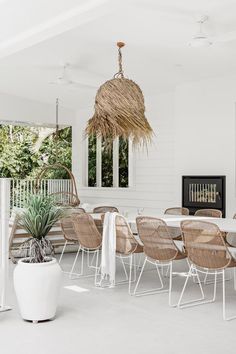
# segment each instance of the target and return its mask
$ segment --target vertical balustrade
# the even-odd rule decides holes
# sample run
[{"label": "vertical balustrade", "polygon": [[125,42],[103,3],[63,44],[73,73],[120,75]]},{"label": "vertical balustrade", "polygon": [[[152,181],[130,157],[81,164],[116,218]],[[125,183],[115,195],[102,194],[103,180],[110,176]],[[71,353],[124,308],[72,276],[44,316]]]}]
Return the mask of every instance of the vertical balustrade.
[{"label": "vertical balustrade", "polygon": [[0,178],[0,312],[10,310],[10,307],[6,303],[7,300],[6,295],[6,291],[8,279],[8,270],[9,248],[9,226],[10,204],[10,198],[11,194],[10,189],[10,179],[4,178]]},{"label": "vertical balustrade", "polygon": [[[36,180],[32,179],[18,180],[20,179],[10,179],[10,208],[18,207],[19,208],[23,208],[26,197],[34,192],[36,184]],[[62,179],[58,180],[48,179],[50,180],[41,180],[39,188],[39,192],[41,192],[44,196],[59,192],[71,192],[71,180]]]}]

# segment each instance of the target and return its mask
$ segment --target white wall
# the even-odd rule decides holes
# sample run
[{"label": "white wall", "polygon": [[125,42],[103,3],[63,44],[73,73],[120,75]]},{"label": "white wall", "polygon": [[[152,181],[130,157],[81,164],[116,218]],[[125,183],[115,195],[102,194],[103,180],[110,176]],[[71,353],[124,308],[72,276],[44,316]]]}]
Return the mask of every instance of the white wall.
[{"label": "white wall", "polygon": [[80,181],[80,194],[82,201],[93,203],[107,203],[134,209],[144,206],[146,211],[154,211],[159,212],[170,206],[181,205],[181,176],[195,174],[226,175],[227,199],[227,215],[232,216],[236,209],[235,172],[235,149],[236,141],[235,120],[236,76],[220,77],[188,83],[178,86],[174,92],[146,98],[147,116],[156,133],[153,145],[149,149],[148,155],[141,153],[136,154],[134,166],[134,187],[127,190],[102,190],[82,188],[82,172],[84,168],[83,159],[83,147],[82,134],[86,121],[92,115],[93,110],[78,111],[77,120],[77,127],[78,133],[76,151],[79,151],[79,160],[76,164],[76,174]]},{"label": "white wall", "polygon": [[[144,152],[135,153],[133,170],[134,182],[134,186],[128,189],[119,190],[109,189],[82,188],[82,172],[85,166],[82,156],[79,154],[80,158],[74,170],[81,183],[79,189],[80,197],[83,202],[102,204],[106,203],[117,206],[121,209],[125,207],[131,210],[135,210],[140,207],[144,207],[146,211],[155,211],[160,212],[167,207],[172,206],[174,202],[174,175],[173,126],[174,100],[173,93],[166,93],[161,95],[150,97],[146,97],[147,116],[156,134],[153,143],[149,148],[148,154]],[[93,114],[93,109],[90,110],[78,111],[77,117],[78,131],[79,135],[78,142],[78,146],[74,148],[80,152],[84,151],[84,143],[82,135],[87,121]]]},{"label": "white wall", "polygon": [[181,200],[181,191],[179,187],[181,182],[181,176],[185,174],[220,175],[226,175],[227,203],[226,215],[230,217],[236,212],[235,183],[235,112],[236,90],[236,76],[222,77],[194,82],[182,85],[176,89],[175,98],[175,111],[174,115],[175,127],[175,170],[176,180],[175,182],[176,200]]},{"label": "white wall", "polygon": [[[84,130],[87,120],[93,115],[93,107],[87,110],[78,110],[76,114],[73,110],[63,109],[61,103],[60,112],[60,123],[65,124],[71,124],[73,128],[73,169],[79,189],[79,193],[82,201],[99,204],[107,203],[116,205],[121,208],[136,209],[143,206],[147,212],[151,211],[161,212],[167,207],[174,205],[181,205],[181,176],[185,174],[217,174],[226,175],[227,193],[227,215],[231,216],[236,210],[235,171],[235,155],[236,137],[235,124],[236,76],[215,78],[196,82],[187,83],[176,88],[175,92],[165,93],[150,97],[146,97],[147,116],[156,134],[153,145],[149,147],[148,156],[145,152],[134,154],[134,165],[133,169],[134,181],[134,186],[128,190],[100,189],[83,188],[84,160]],[[20,121],[50,124],[55,122],[55,106],[8,95],[0,94],[0,120]]]}]

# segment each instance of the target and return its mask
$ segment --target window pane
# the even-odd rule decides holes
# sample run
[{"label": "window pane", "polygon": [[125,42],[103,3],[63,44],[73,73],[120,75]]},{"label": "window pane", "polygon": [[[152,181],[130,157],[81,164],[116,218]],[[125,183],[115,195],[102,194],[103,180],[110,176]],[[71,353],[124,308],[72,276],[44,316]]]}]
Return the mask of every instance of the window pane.
[{"label": "window pane", "polygon": [[102,187],[112,187],[113,185],[113,149],[112,144],[108,147],[105,143],[104,138],[102,141]]},{"label": "window pane", "polygon": [[96,187],[96,153],[97,149],[96,136],[89,136],[88,141],[88,186],[91,187]]},{"label": "window pane", "polygon": [[128,175],[128,164],[129,148],[129,144],[127,139],[124,139],[120,138],[119,141],[119,187],[128,187],[128,180],[129,182]]}]

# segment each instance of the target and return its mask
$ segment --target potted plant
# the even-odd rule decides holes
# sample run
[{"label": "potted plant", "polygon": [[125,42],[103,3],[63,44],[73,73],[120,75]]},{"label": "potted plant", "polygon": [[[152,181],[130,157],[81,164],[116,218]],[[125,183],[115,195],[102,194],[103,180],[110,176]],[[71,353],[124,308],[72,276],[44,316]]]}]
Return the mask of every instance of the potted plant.
[{"label": "potted plant", "polygon": [[30,195],[26,203],[26,207],[18,216],[19,225],[28,232],[32,236],[22,246],[28,248],[28,257],[20,259],[14,271],[14,287],[22,318],[26,320],[30,320],[36,323],[39,321],[51,319],[55,316],[59,291],[61,282],[62,272],[60,267],[55,258],[51,257],[53,248],[50,242],[47,238],[47,234],[56,222],[64,216],[64,209],[57,207],[54,201],[51,197],[38,194]]}]

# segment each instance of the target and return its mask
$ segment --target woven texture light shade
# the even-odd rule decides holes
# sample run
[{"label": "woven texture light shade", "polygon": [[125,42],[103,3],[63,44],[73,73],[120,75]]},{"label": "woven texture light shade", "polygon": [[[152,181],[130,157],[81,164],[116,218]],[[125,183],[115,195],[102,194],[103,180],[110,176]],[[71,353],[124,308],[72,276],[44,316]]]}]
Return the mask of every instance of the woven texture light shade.
[{"label": "woven texture light shade", "polygon": [[122,66],[122,61],[121,48],[124,44],[118,41],[119,53],[119,72],[110,80],[101,85],[97,92],[95,100],[95,112],[92,118],[88,122],[86,130],[86,134],[100,136],[106,140],[113,139],[117,137],[128,138],[132,138],[134,145],[138,145],[147,144],[151,139],[153,133],[152,129],[145,116],[145,107],[143,94],[139,86],[133,81],[124,77]]}]

